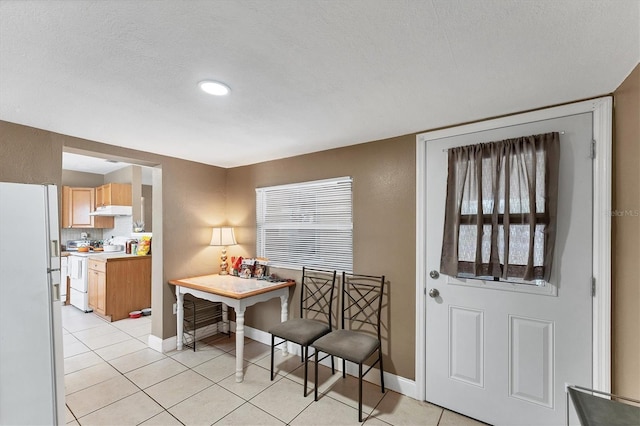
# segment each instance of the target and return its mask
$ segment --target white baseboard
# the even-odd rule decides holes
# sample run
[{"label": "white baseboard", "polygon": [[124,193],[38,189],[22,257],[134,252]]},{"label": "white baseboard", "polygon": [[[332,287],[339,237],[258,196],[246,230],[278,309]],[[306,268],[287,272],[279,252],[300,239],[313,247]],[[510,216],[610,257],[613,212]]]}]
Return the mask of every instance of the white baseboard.
[{"label": "white baseboard", "polygon": [[[385,388],[389,389],[409,397],[416,399],[418,395],[415,381],[386,372],[384,374]],[[176,336],[171,337],[163,340],[150,334],[148,341],[149,347],[159,352],[169,352],[176,349]],[[247,326],[244,327],[245,337],[267,345],[271,345],[271,334],[267,332]],[[374,368],[362,379],[374,384],[380,386],[380,376],[379,369]],[[196,335],[198,339],[203,338],[218,332],[218,327],[215,325],[203,327],[202,331],[197,331]],[[288,351],[297,356],[301,356],[301,350],[299,345],[288,343]],[[347,374],[354,376],[358,375],[357,365],[347,362]],[[335,366],[337,371],[342,371],[342,361],[336,360]],[[320,362],[323,365],[330,367],[330,359],[328,357]],[[235,330],[235,322],[230,322],[230,330]]]}]

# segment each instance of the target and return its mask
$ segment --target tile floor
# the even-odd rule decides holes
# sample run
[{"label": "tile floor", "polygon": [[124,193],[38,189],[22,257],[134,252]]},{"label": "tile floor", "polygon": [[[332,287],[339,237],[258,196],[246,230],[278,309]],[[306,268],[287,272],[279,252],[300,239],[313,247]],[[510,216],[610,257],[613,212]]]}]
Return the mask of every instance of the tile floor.
[{"label": "tile floor", "polygon": [[[235,383],[235,339],[224,336],[214,336],[197,343],[197,352],[191,350],[175,351],[163,354],[148,348],[147,338],[151,330],[151,316],[108,323],[91,313],[85,314],[70,305],[62,308],[64,343],[64,357],[67,423],[75,425],[336,425],[357,424],[357,379],[349,376],[344,380],[339,373],[331,376],[329,368],[320,365],[321,398],[315,403],[312,394],[302,397],[303,369],[298,356],[289,355],[285,360],[277,350],[276,368],[279,372],[273,382],[269,380],[269,346],[247,338],[245,346],[245,379],[243,383]],[[382,394],[378,386],[365,382],[363,389],[363,417],[365,425],[482,425],[474,421],[425,402],[421,402],[389,390]],[[310,365],[311,383],[313,383],[313,369]]]}]

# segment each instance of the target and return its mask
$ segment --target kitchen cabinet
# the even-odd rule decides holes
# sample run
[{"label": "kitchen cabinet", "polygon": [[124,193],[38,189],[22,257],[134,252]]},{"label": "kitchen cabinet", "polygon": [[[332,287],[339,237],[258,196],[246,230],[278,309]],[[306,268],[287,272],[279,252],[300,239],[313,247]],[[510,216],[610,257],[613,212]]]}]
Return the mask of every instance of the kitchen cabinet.
[{"label": "kitchen cabinet", "polygon": [[111,322],[129,317],[129,312],[151,307],[151,256],[115,255],[99,255],[94,258],[90,257],[88,261],[88,290],[89,306],[98,314]]},{"label": "kitchen cabinet", "polygon": [[100,207],[116,205],[119,206],[132,206],[132,191],[131,184],[108,183],[95,189],[96,199],[95,206]]},{"label": "kitchen cabinet", "polygon": [[86,187],[75,187],[63,186],[62,199],[62,228],[114,228],[114,222],[113,217],[99,216],[90,216],[90,213],[95,210],[95,189]]}]

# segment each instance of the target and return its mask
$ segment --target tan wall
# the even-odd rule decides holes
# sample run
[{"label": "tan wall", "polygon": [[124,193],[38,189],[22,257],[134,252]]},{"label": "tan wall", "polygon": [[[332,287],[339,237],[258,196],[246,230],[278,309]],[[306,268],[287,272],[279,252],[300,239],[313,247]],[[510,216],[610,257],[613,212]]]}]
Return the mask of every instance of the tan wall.
[{"label": "tan wall", "polygon": [[612,218],[613,235],[612,254],[613,285],[612,304],[612,367],[613,384],[612,388],[614,393],[640,400],[640,216],[640,64],[631,73],[614,93],[614,165],[613,169],[614,189],[613,211],[617,213]]},{"label": "tan wall", "polygon": [[[109,145],[63,135],[6,122],[0,120],[0,181],[31,183],[51,182],[61,186],[62,178],[62,148],[87,154],[94,153],[115,157],[130,162],[149,166],[158,165],[162,171],[162,179],[158,186],[154,180],[154,198],[163,203],[154,208],[154,222],[153,275],[152,297],[153,303],[152,334],[164,340],[176,335],[175,316],[172,309],[174,301],[174,288],[166,282],[171,279],[213,272],[216,267],[214,247],[208,246],[210,238],[210,227],[223,221],[225,208],[224,201],[225,169],[202,164]],[[161,251],[156,246],[156,234],[159,242],[163,242]]]},{"label": "tan wall", "polygon": [[[385,371],[410,379],[414,379],[415,350],[415,134],[400,137],[248,166],[229,169],[227,179],[227,214],[229,223],[237,229],[236,237],[240,245],[229,249],[229,256],[255,256],[255,188],[260,187],[345,176],[353,177],[354,225],[354,272],[375,275],[385,275],[389,284],[389,293],[383,317],[384,333]],[[279,320],[279,302],[275,301],[247,309],[246,324],[265,331]],[[297,289],[291,300],[292,313],[298,314],[299,293]],[[281,275],[299,280],[299,272],[282,270]]]}]

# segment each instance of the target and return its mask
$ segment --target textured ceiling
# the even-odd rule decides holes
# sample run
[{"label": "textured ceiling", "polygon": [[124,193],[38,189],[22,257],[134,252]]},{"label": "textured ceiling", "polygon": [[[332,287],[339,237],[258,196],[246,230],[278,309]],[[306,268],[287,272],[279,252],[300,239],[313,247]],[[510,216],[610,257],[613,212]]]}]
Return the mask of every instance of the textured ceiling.
[{"label": "textured ceiling", "polygon": [[[555,1],[475,0],[381,0],[129,1],[51,1],[0,0],[0,119],[79,137],[225,167],[242,165],[364,142],[611,93],[640,61],[640,0],[559,0]],[[230,97],[213,98],[199,91],[196,83],[206,78],[222,80],[232,87]]]}]

